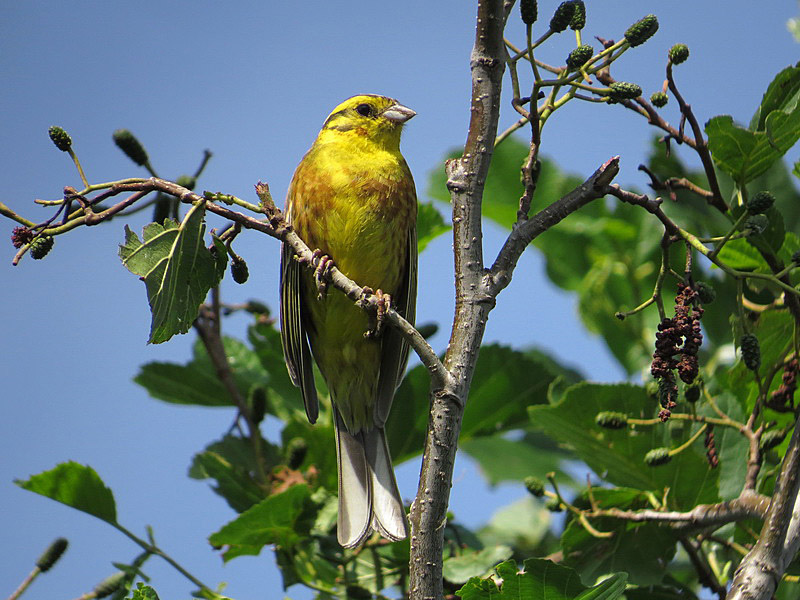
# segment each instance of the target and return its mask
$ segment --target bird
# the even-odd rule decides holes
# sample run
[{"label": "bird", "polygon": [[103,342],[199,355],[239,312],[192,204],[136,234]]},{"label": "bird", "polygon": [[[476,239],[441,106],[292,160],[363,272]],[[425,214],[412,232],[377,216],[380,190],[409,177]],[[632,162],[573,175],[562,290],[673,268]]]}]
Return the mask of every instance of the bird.
[{"label": "bird", "polygon": [[280,312],[281,333],[284,356],[291,379],[301,391],[307,417],[313,425],[320,411],[313,370],[315,361],[327,385],[331,399],[338,466],[338,501],[337,540],[345,549],[360,546],[374,531],[395,542],[408,536],[408,524],[393,469],[384,429],[396,389],[403,377],[409,353],[409,346],[395,327],[381,327],[381,309],[374,329],[373,318],[339,291],[326,292],[325,275],[332,265],[379,298],[379,309],[391,306],[413,325],[415,320],[417,279],[416,192],[412,174],[399,148],[403,125],[417,113],[390,97],[368,94],[353,96],[332,109],[315,141],[296,168],[288,190],[285,210],[286,220],[305,243],[314,250],[316,271],[300,263],[287,243],[282,244]]}]

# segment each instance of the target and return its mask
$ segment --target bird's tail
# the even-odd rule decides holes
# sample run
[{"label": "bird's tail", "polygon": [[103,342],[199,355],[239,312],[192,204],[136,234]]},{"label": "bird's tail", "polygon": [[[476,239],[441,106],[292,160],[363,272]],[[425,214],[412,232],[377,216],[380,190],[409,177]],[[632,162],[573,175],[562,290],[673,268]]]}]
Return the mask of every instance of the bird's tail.
[{"label": "bird's tail", "polygon": [[339,502],[337,536],[340,544],[348,548],[360,545],[374,529],[388,539],[395,541],[408,537],[408,527],[402,502],[395,478],[383,428],[375,428],[352,435],[346,429],[336,410],[335,422],[339,488]]}]

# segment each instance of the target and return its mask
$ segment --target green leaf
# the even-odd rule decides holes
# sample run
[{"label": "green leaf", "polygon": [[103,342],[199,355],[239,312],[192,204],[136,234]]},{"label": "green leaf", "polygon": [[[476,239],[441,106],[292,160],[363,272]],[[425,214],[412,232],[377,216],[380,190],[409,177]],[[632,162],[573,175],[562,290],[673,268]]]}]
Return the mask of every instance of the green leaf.
[{"label": "green leaf", "polygon": [[437,209],[434,203],[418,203],[417,224],[417,232],[418,252],[422,253],[428,244],[434,239],[440,235],[450,230],[450,226],[446,224],[442,215]]},{"label": "green leaf", "polygon": [[697,596],[692,593],[688,590],[662,586],[650,586],[639,588],[628,588],[625,592],[625,600],[696,600]]},{"label": "green leaf", "polygon": [[534,555],[543,553],[542,543],[549,538],[549,531],[553,523],[553,514],[544,506],[543,502],[527,494],[521,499],[501,508],[493,514],[488,523],[478,531],[479,539],[486,545],[504,544],[513,547],[517,553],[523,555]]},{"label": "green leaf", "polygon": [[126,226],[126,241],[120,248],[119,255],[124,265],[133,273],[144,279],[152,315],[149,343],[162,343],[176,334],[188,331],[197,315],[199,307],[211,287],[217,285],[221,279],[227,260],[227,253],[218,251],[213,255],[204,245],[203,238],[205,231],[204,215],[205,209],[204,202],[192,206],[179,226],[175,221],[165,220],[164,224],[151,223],[143,229],[143,242]]},{"label": "green leaf", "polygon": [[[190,478],[199,479],[213,478],[217,484],[214,491],[225,499],[234,510],[241,513],[263,500],[265,494],[249,473],[256,471],[252,445],[249,440],[229,435],[223,439],[208,446],[204,452],[196,454],[189,471]],[[261,439],[261,449],[266,469],[270,470],[279,461],[279,455],[273,444]]]},{"label": "green leaf", "polygon": [[153,588],[141,582],[138,582],[137,589],[132,591],[132,595],[130,596],[130,600],[160,600],[157,594]]},{"label": "green leaf", "polygon": [[530,475],[542,478],[548,473],[559,468],[566,454],[545,436],[536,433],[531,434],[520,440],[508,439],[500,435],[474,437],[459,443],[459,448],[477,461],[484,476],[491,485],[496,485],[504,481],[519,481]]},{"label": "green leaf", "polygon": [[503,583],[499,589],[492,579],[473,578],[456,593],[465,600],[614,600],[624,593],[627,576],[623,573],[617,573],[592,588],[586,588],[580,583],[580,579],[575,571],[547,560],[530,558],[524,561],[524,571],[519,573],[515,562],[510,560],[500,564],[496,569],[497,574]]},{"label": "green leaf", "polygon": [[719,253],[719,258],[722,262],[735,269],[740,270],[766,272],[769,268],[758,250],[745,239],[740,239],[729,240]]},{"label": "green leaf", "polygon": [[751,131],[735,124],[731,116],[725,115],[714,117],[706,123],[705,129],[714,162],[740,185],[745,184],[766,171],[771,165],[782,157],[800,138],[800,111],[795,104],[788,112],[773,110],[766,118],[763,131]]},{"label": "green leaf", "polygon": [[263,546],[269,544],[276,544],[284,547],[293,545],[303,537],[303,530],[298,525],[308,504],[310,493],[307,485],[295,485],[281,493],[270,496],[241,514],[209,537],[209,542],[214,546],[229,546],[224,555],[226,562],[235,556],[246,554],[258,554]]},{"label": "green leaf", "polygon": [[505,545],[497,545],[478,550],[468,549],[458,555],[447,558],[443,563],[443,578],[454,584],[464,584],[472,577],[480,577],[485,576],[500,562],[509,559],[512,554],[512,549]]},{"label": "green leaf", "polygon": [[[749,453],[749,440],[733,427],[714,427],[715,444],[719,458],[719,493],[722,500],[731,500],[740,494],[747,470],[747,463],[741,459]],[[745,411],[745,404],[738,399],[730,392],[724,390],[714,395],[714,399],[719,409],[733,420],[740,422],[746,422]],[[698,411],[701,415],[713,417],[718,416],[708,403],[703,403]],[[724,378],[720,377],[717,382],[722,383]]]},{"label": "green leaf", "polygon": [[230,406],[234,403],[214,372],[206,369],[200,369],[193,363],[182,365],[172,363],[152,362],[141,366],[139,372],[134,378],[134,382],[145,388],[152,397],[167,402],[177,404],[190,404],[204,406]]},{"label": "green leaf", "polygon": [[786,68],[776,75],[762,98],[761,104],[751,120],[750,127],[751,131],[764,131],[766,127],[766,118],[774,111],[790,112],[796,108],[800,99],[800,68],[795,66]]},{"label": "green leaf", "polygon": [[708,468],[701,442],[676,455],[669,464],[657,467],[648,467],[642,459],[654,447],[676,446],[689,438],[696,426],[677,421],[649,426],[630,427],[622,430],[610,430],[599,427],[594,420],[598,412],[605,411],[619,411],[635,418],[653,418],[658,411],[658,405],[646,395],[644,388],[626,384],[611,385],[583,383],[571,387],[556,406],[530,406],[529,412],[533,426],[557,440],[572,447],[578,457],[588,465],[598,476],[615,485],[653,492],[660,496],[669,487],[668,503],[678,509],[688,510],[700,503],[711,503],[718,500],[717,485],[718,471]]},{"label": "green leaf", "polygon": [[54,469],[32,476],[27,480],[15,480],[16,484],[25,489],[42,495],[94,516],[111,524],[116,523],[116,507],[112,491],[106,486],[96,472],[90,467],[71,461],[57,465]]},{"label": "green leaf", "polygon": [[[606,573],[623,570],[627,573],[632,584],[643,585],[652,585],[660,583],[668,571],[668,566],[676,551],[676,538],[669,529],[650,523],[631,523],[612,518],[591,519],[592,526],[599,531],[614,534],[609,538],[595,537],[576,519],[571,519],[560,539],[564,558],[564,564],[576,568],[584,581],[592,581]],[[608,489],[594,488],[593,493],[595,502],[603,509],[616,508],[623,510],[632,510],[651,507],[644,492],[624,488]],[[591,507],[586,494],[584,494],[574,502],[578,508],[587,509]]]}]

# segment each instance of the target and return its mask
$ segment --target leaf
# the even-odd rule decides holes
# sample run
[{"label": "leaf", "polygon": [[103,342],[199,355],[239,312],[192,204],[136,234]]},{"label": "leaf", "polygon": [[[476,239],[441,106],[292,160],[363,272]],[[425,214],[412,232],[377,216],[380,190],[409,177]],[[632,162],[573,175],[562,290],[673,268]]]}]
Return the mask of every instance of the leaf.
[{"label": "leaf", "polygon": [[418,203],[417,224],[417,234],[418,252],[422,253],[428,244],[434,239],[440,235],[450,230],[450,226],[446,224],[442,215],[431,201],[431,203]]},{"label": "leaf", "polygon": [[137,589],[132,591],[132,596],[131,594],[130,600],[160,600],[157,594],[153,588],[141,582],[137,582]]},{"label": "leaf", "polygon": [[670,463],[657,467],[650,467],[644,463],[643,456],[654,447],[676,446],[688,439],[696,426],[674,421],[665,424],[631,427],[620,430],[610,430],[599,427],[594,420],[598,412],[605,411],[619,411],[635,418],[653,418],[658,411],[658,405],[649,398],[642,387],[625,384],[605,384],[581,383],[571,387],[556,406],[530,406],[529,412],[533,426],[549,436],[573,448],[578,458],[585,462],[598,476],[615,485],[653,492],[660,495],[669,487],[668,503],[678,509],[688,510],[700,503],[711,503],[718,500],[717,485],[718,471],[708,468],[701,442],[674,456]]},{"label": "leaf", "polygon": [[496,511],[486,525],[477,532],[484,545],[503,544],[513,547],[517,553],[524,555],[535,555],[547,538],[549,531],[553,524],[553,514],[545,508],[543,502],[527,494],[521,499]]},{"label": "leaf", "polygon": [[790,111],[796,108],[800,99],[800,68],[790,66],[778,73],[768,87],[756,112],[751,120],[750,127],[751,131],[764,131],[766,126],[766,118],[774,111]]},{"label": "leaf", "polygon": [[769,268],[758,250],[754,247],[746,240],[741,238],[728,241],[719,253],[719,258],[722,262],[735,269],[742,270],[764,272],[768,272]]},{"label": "leaf", "polygon": [[[214,479],[217,484],[214,491],[225,499],[236,512],[241,513],[264,499],[264,492],[249,474],[256,470],[252,447],[249,440],[230,435],[208,446],[205,451],[195,455],[188,475],[195,479]],[[268,471],[277,463],[279,456],[273,444],[261,439],[262,458]]]},{"label": "leaf", "polygon": [[454,584],[464,584],[472,577],[478,577],[485,576],[499,562],[509,559],[512,554],[512,549],[505,545],[495,545],[477,551],[469,549],[456,556],[451,556],[443,561],[443,578]]},{"label": "leaf", "polygon": [[188,211],[180,225],[168,219],[163,224],[151,223],[143,229],[143,242],[126,226],[125,230],[126,240],[120,247],[119,254],[124,265],[133,273],[142,277],[145,282],[152,316],[149,343],[162,343],[176,334],[188,331],[197,315],[199,307],[211,287],[217,285],[222,278],[227,260],[227,253],[218,248],[215,256],[206,248],[203,241],[205,230],[204,217],[205,205],[201,202],[196,204]]},{"label": "leaf", "polygon": [[524,561],[524,571],[519,573],[515,561],[509,560],[497,566],[496,571],[498,576],[503,582],[500,588],[490,579],[473,578],[456,593],[465,600],[607,600],[613,600],[622,596],[624,592],[627,578],[626,573],[617,573],[592,588],[586,588],[580,583],[580,579],[575,571],[547,560],[531,558]]},{"label": "leaf", "polygon": [[706,123],[705,129],[714,162],[731,176],[739,185],[743,185],[765,172],[771,165],[782,157],[800,138],[800,111],[795,104],[789,112],[774,110],[765,118],[763,131],[751,131],[735,124],[731,116],[725,115],[714,117]]},{"label": "leaf", "polygon": [[224,555],[226,562],[235,556],[246,554],[258,554],[263,546],[269,544],[276,544],[280,546],[291,546],[303,537],[303,530],[297,526],[310,498],[309,488],[305,485],[295,485],[281,493],[268,497],[244,512],[209,537],[209,542],[214,546],[229,546]]},{"label": "leaf", "polygon": [[546,474],[559,468],[566,454],[542,434],[535,433],[520,440],[508,439],[500,435],[474,437],[459,443],[460,450],[467,453],[478,462],[482,473],[490,485],[496,485],[504,481],[519,481],[530,475],[543,478]]},{"label": "leaf", "polygon": [[[627,573],[632,584],[643,585],[659,584],[668,572],[668,565],[674,556],[676,548],[676,539],[669,529],[650,523],[630,523],[616,518],[597,518],[591,520],[591,524],[596,530],[614,534],[610,538],[595,537],[576,519],[571,519],[561,537],[561,544],[565,564],[576,569],[584,581],[592,581],[606,573],[623,570]],[[595,502],[603,509],[616,508],[623,510],[634,510],[650,506],[643,492],[624,488],[608,489],[594,488],[593,493]],[[578,508],[587,509],[591,507],[585,492],[575,503]]]},{"label": "leaf", "polygon": [[90,467],[71,461],[57,465],[51,470],[32,476],[27,480],[15,480],[15,483],[24,489],[37,493],[94,516],[111,524],[116,524],[116,507],[112,491],[106,486],[96,472]]}]

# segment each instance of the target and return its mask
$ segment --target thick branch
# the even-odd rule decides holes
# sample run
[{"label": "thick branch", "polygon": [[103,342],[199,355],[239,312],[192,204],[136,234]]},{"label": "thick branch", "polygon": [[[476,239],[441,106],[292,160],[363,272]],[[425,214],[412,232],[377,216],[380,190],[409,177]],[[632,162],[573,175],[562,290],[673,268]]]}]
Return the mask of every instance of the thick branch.
[{"label": "thick branch", "polygon": [[441,565],[444,530],[461,419],[485,326],[494,301],[485,294],[481,220],[481,205],[484,186],[493,150],[499,116],[500,94],[506,54],[503,42],[504,23],[512,2],[500,0],[479,0],[475,41],[471,57],[472,93],[470,125],[463,155],[447,162],[447,184],[452,200],[456,294],[456,306],[450,342],[445,359],[447,370],[454,376],[451,384],[433,394],[425,449],[418,490],[411,513],[410,599],[440,599],[443,594]]},{"label": "thick branch", "polygon": [[794,557],[800,545],[800,515],[798,493],[800,486],[800,422],[797,422],[778,477],[769,510],[762,530],[754,547],[741,562],[735,573],[731,589],[728,595],[728,600],[770,600],[788,565]]}]

